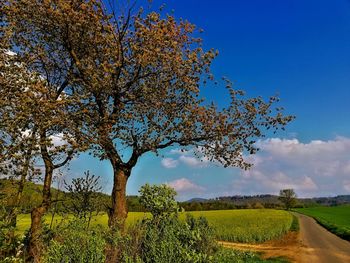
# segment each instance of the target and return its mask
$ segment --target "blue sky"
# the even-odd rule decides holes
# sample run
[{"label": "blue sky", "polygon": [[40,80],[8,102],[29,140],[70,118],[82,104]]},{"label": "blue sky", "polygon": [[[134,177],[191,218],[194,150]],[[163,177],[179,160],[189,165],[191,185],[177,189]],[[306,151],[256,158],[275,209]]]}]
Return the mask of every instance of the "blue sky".
[{"label": "blue sky", "polygon": [[[312,196],[344,194],[350,194],[350,38],[350,1],[342,0],[283,0],[244,0],[192,1],[174,0],[166,2],[166,10],[174,10],[174,15],[188,20],[204,30],[202,36],[205,48],[216,48],[219,52],[219,57],[215,60],[212,69],[216,77],[225,76],[235,82],[235,87],[246,91],[247,95],[267,97],[278,94],[287,112],[296,116],[296,120],[288,126],[286,132],[281,132],[258,143],[262,151],[250,159],[256,165],[251,171],[244,172],[234,168],[225,169],[216,164],[196,161],[190,152],[179,154],[175,148],[164,150],[159,158],[149,154],[143,157],[134,169],[127,188],[128,194],[137,194],[139,187],[145,183],[169,183],[179,192],[178,199],[183,200],[193,197],[213,197],[226,195],[245,194],[278,193],[279,189],[290,187],[294,188],[299,196]],[[68,175],[79,176],[87,169],[102,177],[105,191],[109,192],[111,188],[112,172],[108,162],[100,162],[84,154],[71,163]],[[220,90],[205,88],[202,93],[208,100],[213,100],[219,105],[226,105],[228,98],[225,89]],[[153,1],[153,6],[156,7],[165,1]]]}]

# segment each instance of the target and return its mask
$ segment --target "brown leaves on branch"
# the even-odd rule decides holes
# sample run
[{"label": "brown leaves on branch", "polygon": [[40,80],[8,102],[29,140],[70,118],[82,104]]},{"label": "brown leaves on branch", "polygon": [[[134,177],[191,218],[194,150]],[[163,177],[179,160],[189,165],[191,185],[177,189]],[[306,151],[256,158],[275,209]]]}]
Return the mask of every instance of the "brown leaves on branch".
[{"label": "brown leaves on branch", "polygon": [[78,122],[83,123],[81,133],[89,142],[101,158],[108,158],[106,151],[108,142],[113,142],[116,149],[113,154],[121,154],[120,148],[131,147],[135,159],[145,152],[154,151],[176,144],[183,146],[191,145],[200,147],[209,158],[221,162],[226,166],[235,165],[246,169],[247,165],[242,158],[244,152],[255,153],[254,140],[263,136],[265,129],[284,127],[293,117],[284,116],[272,107],[278,98],[272,98],[267,103],[260,98],[245,99],[242,93],[233,89],[228,81],[227,88],[231,97],[231,106],[221,109],[202,101],[199,92],[201,81],[210,78],[210,63],[216,55],[215,50],[203,51],[200,39],[193,37],[196,27],[188,22],[155,12],[145,13],[142,9],[135,12],[129,10],[128,15],[118,15],[118,9],[111,13],[104,3],[98,0],[84,1],[17,1],[11,0],[6,8],[6,17],[12,45],[31,70],[45,76],[46,85],[56,88],[51,91],[58,97],[62,84],[68,95],[79,94],[80,101],[72,107]]}]

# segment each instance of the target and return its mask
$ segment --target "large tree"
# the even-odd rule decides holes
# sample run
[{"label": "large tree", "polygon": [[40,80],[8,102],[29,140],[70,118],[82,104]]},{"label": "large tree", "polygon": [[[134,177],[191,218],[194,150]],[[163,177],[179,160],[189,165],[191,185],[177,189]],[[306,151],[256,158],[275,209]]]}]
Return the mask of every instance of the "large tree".
[{"label": "large tree", "polygon": [[75,82],[75,92],[83,96],[81,103],[81,114],[76,116],[77,120],[85,122],[80,131],[89,143],[94,154],[100,158],[109,160],[113,168],[113,178],[112,203],[109,213],[109,226],[113,228],[118,226],[122,227],[127,216],[126,197],[126,185],[133,169],[142,155],[148,152],[157,152],[162,149],[176,145],[182,148],[195,147],[199,154],[224,165],[245,168],[251,166],[244,159],[244,155],[256,153],[254,143],[256,139],[263,136],[266,129],[284,127],[293,117],[283,116],[279,108],[273,108],[277,98],[271,97],[266,103],[261,97],[245,98],[243,92],[233,89],[228,81],[224,82],[231,100],[227,107],[222,108],[201,98],[200,89],[207,80],[211,80],[210,66],[217,53],[213,50],[203,51],[201,39],[197,38],[196,27],[188,22],[160,12],[152,12],[146,13],[141,9],[135,12],[128,8],[121,10],[113,9],[113,3],[106,7],[103,1],[95,0],[84,1],[24,0],[20,1],[10,0],[7,10],[15,46],[30,57],[39,58],[52,67],[45,70],[41,69],[43,65],[35,65],[38,71],[53,76],[59,72],[68,72],[67,84]]}]

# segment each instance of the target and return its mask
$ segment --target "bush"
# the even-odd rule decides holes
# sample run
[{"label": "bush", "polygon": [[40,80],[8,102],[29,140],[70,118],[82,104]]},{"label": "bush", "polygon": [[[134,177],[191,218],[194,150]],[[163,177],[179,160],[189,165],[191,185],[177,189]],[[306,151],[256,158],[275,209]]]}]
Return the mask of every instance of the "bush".
[{"label": "bush", "polygon": [[216,243],[214,239],[214,232],[205,218],[196,219],[190,216],[187,217],[185,223],[179,220],[177,212],[179,209],[178,205],[174,198],[176,193],[173,189],[165,185],[157,186],[144,185],[140,190],[141,196],[140,201],[154,216],[150,219],[146,219],[141,222],[140,227],[143,233],[141,244],[141,259],[145,262],[160,262],[164,263],[169,262],[184,262],[188,263],[193,262],[211,262],[212,256],[216,248]]},{"label": "bush", "polygon": [[23,248],[22,238],[15,233],[15,225],[12,219],[9,215],[10,212],[5,206],[1,205],[0,208],[0,262],[22,262],[21,258],[23,254]]},{"label": "bush", "polygon": [[160,262],[164,263],[169,262],[194,262],[211,262],[212,255],[216,249],[216,243],[214,239],[214,231],[209,226],[205,218],[194,219],[193,217],[188,217],[186,222],[181,222],[176,215],[165,220],[158,221],[156,225],[153,219],[144,221],[142,225],[144,233],[141,245],[141,257],[144,262]]},{"label": "bush", "polygon": [[94,262],[105,262],[105,257],[104,252],[106,243],[104,238],[103,231],[99,229],[91,230],[86,230],[86,225],[80,221],[71,222],[65,227],[57,229],[55,238],[50,243],[44,256],[44,262],[53,263],[64,263],[73,262],[77,263]]},{"label": "bush", "polygon": [[140,203],[151,213],[154,218],[159,218],[163,216],[169,216],[173,214],[178,212],[179,208],[178,203],[175,201],[176,191],[172,188],[164,184],[160,185],[152,185],[146,184],[140,188],[140,192],[141,196],[140,197]]}]

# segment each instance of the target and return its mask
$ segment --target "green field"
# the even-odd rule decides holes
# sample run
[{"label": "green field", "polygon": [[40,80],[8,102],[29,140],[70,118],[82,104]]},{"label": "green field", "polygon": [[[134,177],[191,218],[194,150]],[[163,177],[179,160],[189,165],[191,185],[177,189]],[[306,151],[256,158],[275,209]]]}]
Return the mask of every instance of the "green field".
[{"label": "green field", "polygon": [[[281,237],[284,234],[290,229],[293,219],[292,215],[286,211],[267,209],[247,209],[243,210],[223,210],[186,212],[196,217],[203,216],[207,218],[210,225],[214,227],[218,240],[236,242],[246,242],[250,243],[261,242]],[[20,215],[18,218],[18,231],[23,233],[30,225],[30,215]],[[134,223],[138,220],[148,216],[150,214],[139,212],[129,212],[127,222],[129,225]],[[103,214],[93,218],[92,221],[92,225],[107,225],[107,215]],[[53,220],[55,225],[62,221],[62,217],[58,216]],[[51,216],[47,215],[45,219],[48,224],[51,222]],[[185,218],[185,213],[181,213],[180,217]]]},{"label": "green field", "polygon": [[303,214],[308,215],[316,219],[319,223],[332,232],[337,235],[345,239],[350,241],[350,205],[342,205],[344,206],[324,207],[318,207],[306,208],[294,209],[296,211]]}]

